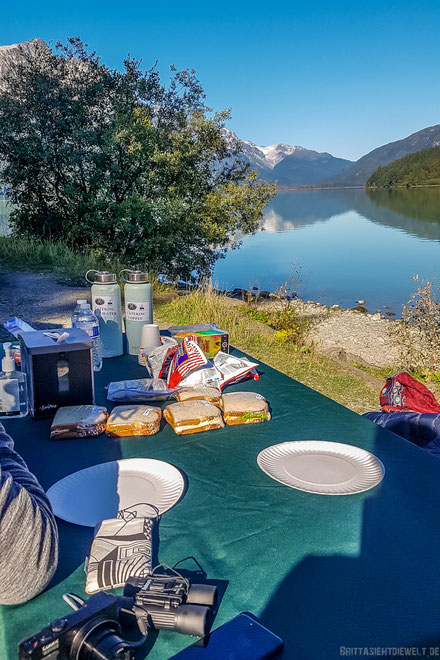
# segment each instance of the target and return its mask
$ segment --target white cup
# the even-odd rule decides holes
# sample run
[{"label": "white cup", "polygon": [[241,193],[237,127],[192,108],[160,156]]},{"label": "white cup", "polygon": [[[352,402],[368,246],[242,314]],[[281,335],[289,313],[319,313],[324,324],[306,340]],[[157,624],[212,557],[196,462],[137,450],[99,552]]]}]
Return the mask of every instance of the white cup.
[{"label": "white cup", "polygon": [[156,324],[145,324],[142,326],[140,348],[143,349],[149,348],[153,348],[157,347],[161,345],[159,326]]}]

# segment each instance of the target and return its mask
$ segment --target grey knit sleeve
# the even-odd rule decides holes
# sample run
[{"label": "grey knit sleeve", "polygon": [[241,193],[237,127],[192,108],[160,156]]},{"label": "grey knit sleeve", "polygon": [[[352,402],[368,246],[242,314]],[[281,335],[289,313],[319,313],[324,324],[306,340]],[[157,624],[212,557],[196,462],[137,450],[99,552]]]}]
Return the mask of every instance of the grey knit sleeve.
[{"label": "grey knit sleeve", "polygon": [[58,558],[58,531],[49,501],[42,488],[21,457],[14,451],[12,439],[7,434],[0,423],[0,600],[1,604],[19,604],[32,598],[45,588],[56,570]]}]

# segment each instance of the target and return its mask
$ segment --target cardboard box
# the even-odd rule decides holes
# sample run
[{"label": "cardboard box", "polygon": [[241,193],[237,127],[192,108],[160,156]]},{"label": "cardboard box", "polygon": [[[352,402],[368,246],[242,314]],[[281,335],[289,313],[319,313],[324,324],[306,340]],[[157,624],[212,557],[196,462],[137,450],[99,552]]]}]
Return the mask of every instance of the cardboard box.
[{"label": "cardboard box", "polygon": [[227,353],[229,352],[229,333],[216,327],[205,329],[189,331],[184,325],[180,332],[173,332],[173,336],[179,343],[187,336],[194,336],[199,346],[207,358],[210,359],[214,357],[220,351]]}]

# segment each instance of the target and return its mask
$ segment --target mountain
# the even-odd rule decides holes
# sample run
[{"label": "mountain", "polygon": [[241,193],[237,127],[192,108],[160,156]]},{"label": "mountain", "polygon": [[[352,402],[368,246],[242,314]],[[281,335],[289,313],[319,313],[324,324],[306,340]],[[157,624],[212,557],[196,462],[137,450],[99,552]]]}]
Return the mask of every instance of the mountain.
[{"label": "mountain", "polygon": [[352,161],[334,157],[327,153],[320,153],[312,150],[302,149],[302,150],[286,156],[273,167],[271,179],[277,179],[280,185],[307,185],[320,184],[328,177],[335,175],[352,163]]},{"label": "mountain", "polygon": [[257,170],[264,179],[277,180],[282,185],[307,185],[320,184],[323,180],[336,174],[348,165],[352,164],[352,161],[336,158],[327,153],[321,153],[298,146],[294,146],[283,144],[275,144],[267,146],[259,146],[249,141],[240,140],[233,132],[227,129],[223,129],[223,136],[232,147],[238,145],[241,149],[240,158],[251,165],[253,169]]},{"label": "mountain", "polygon": [[4,46],[0,46],[0,81],[6,74],[7,70],[16,64],[19,60],[23,58],[23,53],[31,55],[34,53],[36,48],[40,45],[46,46],[45,42],[38,38],[25,42]]},{"label": "mountain", "polygon": [[380,167],[371,175],[366,184],[369,187],[385,187],[398,186],[421,185],[440,185],[440,146],[436,146],[428,149],[424,149],[396,160],[384,167]]},{"label": "mountain", "polygon": [[364,185],[372,173],[379,167],[383,167],[394,161],[407,155],[428,148],[434,147],[440,145],[440,124],[420,130],[405,138],[382,146],[375,149],[341,171],[335,176],[330,178],[325,182],[335,185]]}]

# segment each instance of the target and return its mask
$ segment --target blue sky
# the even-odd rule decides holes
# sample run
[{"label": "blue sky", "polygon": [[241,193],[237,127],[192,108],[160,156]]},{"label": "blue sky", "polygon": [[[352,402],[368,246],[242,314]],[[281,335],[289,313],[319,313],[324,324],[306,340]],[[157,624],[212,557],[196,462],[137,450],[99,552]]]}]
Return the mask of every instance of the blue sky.
[{"label": "blue sky", "polygon": [[37,37],[53,42],[77,34],[101,55],[106,64],[117,68],[129,51],[148,66],[158,59],[161,72],[166,76],[170,63],[182,68],[195,68],[206,91],[208,104],[217,109],[232,107],[232,119],[228,126],[241,137],[263,145],[279,142],[299,145],[355,160],[377,146],[440,122],[440,50],[437,43],[440,30],[440,2],[375,2],[361,3],[356,0],[348,2],[226,2],[222,3],[190,2],[117,2],[109,1],[39,2],[23,0],[18,3],[3,3],[1,10],[0,43],[4,45]]}]

